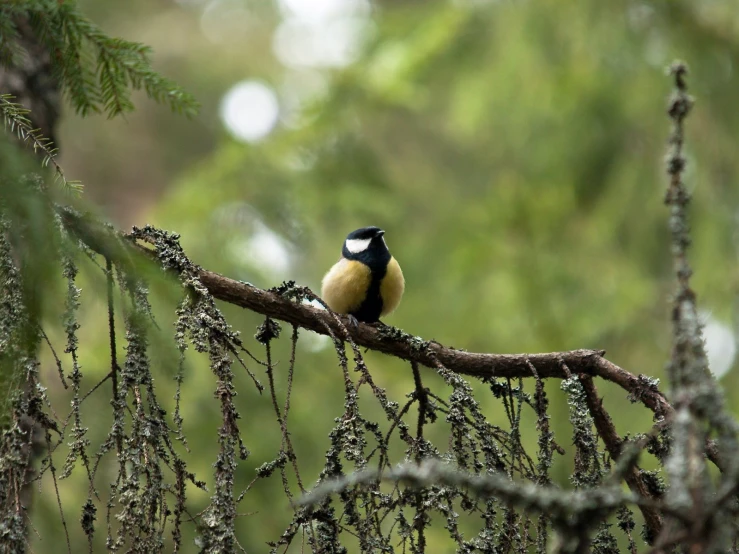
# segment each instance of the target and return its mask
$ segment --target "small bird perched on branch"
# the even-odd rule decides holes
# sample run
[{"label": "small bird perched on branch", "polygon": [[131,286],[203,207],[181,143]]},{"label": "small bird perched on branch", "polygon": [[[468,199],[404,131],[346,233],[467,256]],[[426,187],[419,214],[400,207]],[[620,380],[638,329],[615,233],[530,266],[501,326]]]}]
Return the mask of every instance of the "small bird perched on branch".
[{"label": "small bird perched on branch", "polygon": [[375,322],[396,309],[404,291],[405,281],[398,262],[391,255],[383,236],[385,232],[377,227],[370,226],[358,229],[348,234],[342,249],[342,257],[325,275],[322,282],[322,298],[332,310],[363,322]]}]

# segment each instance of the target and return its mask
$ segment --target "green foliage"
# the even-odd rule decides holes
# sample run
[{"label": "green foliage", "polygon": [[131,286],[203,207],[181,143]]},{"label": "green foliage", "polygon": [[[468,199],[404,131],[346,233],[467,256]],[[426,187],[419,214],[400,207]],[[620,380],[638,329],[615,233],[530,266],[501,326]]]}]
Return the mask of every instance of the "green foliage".
[{"label": "green foliage", "polygon": [[6,129],[9,128],[22,142],[30,145],[34,152],[41,155],[41,163],[44,168],[52,164],[54,171],[54,180],[60,182],[65,189],[81,193],[82,187],[81,181],[68,180],[56,159],[58,149],[52,144],[50,140],[42,135],[38,129],[34,128],[27,116],[31,112],[19,104],[12,102],[12,96],[7,94],[0,94],[0,111],[3,117]]},{"label": "green foliage", "polygon": [[27,18],[34,32],[51,54],[51,61],[57,81],[76,111],[84,116],[94,112],[104,112],[111,118],[134,110],[130,89],[142,89],[155,100],[169,105],[173,111],[191,116],[197,112],[198,105],[193,96],[151,68],[150,59],[151,49],[142,44],[108,36],[80,12],[75,1],[37,0],[22,0],[3,3],[0,9],[0,60],[6,65],[16,65],[24,54],[18,43],[17,20]]},{"label": "green foliage", "polygon": [[18,31],[13,21],[13,17],[17,15],[14,3],[8,2],[3,2],[0,6],[0,62],[4,65],[15,65],[19,61],[22,51],[18,43],[19,35]]}]

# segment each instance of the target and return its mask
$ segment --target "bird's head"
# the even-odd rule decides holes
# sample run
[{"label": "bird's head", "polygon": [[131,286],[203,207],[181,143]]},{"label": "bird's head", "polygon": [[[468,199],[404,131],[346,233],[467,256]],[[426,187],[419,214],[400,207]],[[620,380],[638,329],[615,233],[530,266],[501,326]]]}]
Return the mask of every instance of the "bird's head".
[{"label": "bird's head", "polygon": [[385,231],[377,227],[371,226],[358,229],[349,233],[343,245],[342,254],[346,259],[355,259],[366,262],[376,258],[385,258],[389,253],[387,246],[383,237]]}]

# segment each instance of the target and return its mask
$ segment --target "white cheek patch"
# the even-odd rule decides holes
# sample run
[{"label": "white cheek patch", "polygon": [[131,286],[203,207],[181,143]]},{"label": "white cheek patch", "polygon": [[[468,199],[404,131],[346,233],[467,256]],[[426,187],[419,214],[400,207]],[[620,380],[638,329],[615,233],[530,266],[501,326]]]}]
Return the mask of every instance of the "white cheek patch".
[{"label": "white cheek patch", "polygon": [[361,252],[367,249],[370,244],[371,239],[347,239],[345,244],[350,253],[356,254]]}]

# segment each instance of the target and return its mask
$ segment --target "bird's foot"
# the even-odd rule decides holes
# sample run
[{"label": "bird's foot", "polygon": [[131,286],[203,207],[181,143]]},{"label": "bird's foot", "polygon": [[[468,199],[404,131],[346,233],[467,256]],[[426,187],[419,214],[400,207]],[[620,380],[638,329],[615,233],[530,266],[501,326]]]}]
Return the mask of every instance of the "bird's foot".
[{"label": "bird's foot", "polygon": [[348,313],[347,317],[351,326],[353,330],[357,331],[359,324],[359,320],[353,315]]}]

